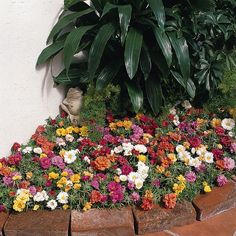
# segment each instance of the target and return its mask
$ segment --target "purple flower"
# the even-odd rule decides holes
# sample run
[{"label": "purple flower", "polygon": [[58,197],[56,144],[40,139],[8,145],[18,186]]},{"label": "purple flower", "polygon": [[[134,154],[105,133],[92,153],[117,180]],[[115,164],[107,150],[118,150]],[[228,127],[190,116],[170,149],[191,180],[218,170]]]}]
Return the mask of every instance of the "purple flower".
[{"label": "purple flower", "polygon": [[43,169],[49,169],[51,165],[51,162],[49,158],[45,157],[46,158],[41,158],[40,160],[40,164]]},{"label": "purple flower", "polygon": [[122,191],[122,188],[121,184],[120,184],[116,182],[113,181],[111,182],[107,185],[108,190],[110,191],[108,192]]},{"label": "purple flower", "polygon": [[140,199],[140,195],[136,192],[134,192],[130,195],[130,199],[134,202],[137,203]]},{"label": "purple flower", "polygon": [[195,182],[197,178],[196,174],[194,172],[190,171],[191,172],[186,172],[185,174],[185,178],[187,182]]},{"label": "purple flower", "polygon": [[136,125],[132,125],[133,133],[134,134],[130,136],[130,139],[135,142],[139,141],[141,137],[142,137],[144,132],[142,128]]},{"label": "purple flower", "polygon": [[219,187],[221,187],[227,183],[228,182],[227,178],[223,175],[219,175],[217,178],[217,183]]},{"label": "purple flower", "polygon": [[37,192],[37,190],[35,186],[31,186],[30,185],[29,190],[32,196],[33,195],[34,196]]},{"label": "purple flower", "polygon": [[112,192],[110,196],[113,203],[120,202],[124,199],[124,196],[122,192],[120,191],[114,191],[116,192]]},{"label": "purple flower", "polygon": [[7,186],[11,186],[13,183],[13,181],[11,177],[9,176],[4,176],[3,179],[4,184]]},{"label": "purple flower", "polygon": [[204,172],[206,169],[205,163],[204,165],[203,163],[201,164],[197,167],[194,169],[198,172]]},{"label": "purple flower", "polygon": [[92,180],[91,182],[91,186],[96,189],[99,190],[99,182],[96,180]]},{"label": "purple flower", "polygon": [[68,173],[68,177],[72,176],[74,173],[71,169],[67,168],[63,170],[63,171]]},{"label": "purple flower", "polygon": [[235,161],[231,158],[226,157],[222,160],[224,160],[225,169],[227,170],[231,170],[234,169],[235,165]]},{"label": "purple flower", "polygon": [[123,175],[128,175],[131,171],[132,173],[133,169],[130,165],[126,164],[122,166],[121,170]]},{"label": "purple flower", "polygon": [[234,142],[233,144],[232,142],[230,149],[231,153],[236,153],[236,142]]},{"label": "purple flower", "polygon": [[63,162],[63,158],[59,156],[54,156],[51,161],[52,161],[52,164],[60,168],[60,169],[64,169],[65,167],[65,163]]},{"label": "purple flower", "polygon": [[157,179],[153,181],[152,184],[154,186],[159,188],[160,186],[160,181],[161,180]]},{"label": "purple flower", "polygon": [[134,182],[128,182],[128,185],[127,186],[129,190],[133,190],[135,186]]}]

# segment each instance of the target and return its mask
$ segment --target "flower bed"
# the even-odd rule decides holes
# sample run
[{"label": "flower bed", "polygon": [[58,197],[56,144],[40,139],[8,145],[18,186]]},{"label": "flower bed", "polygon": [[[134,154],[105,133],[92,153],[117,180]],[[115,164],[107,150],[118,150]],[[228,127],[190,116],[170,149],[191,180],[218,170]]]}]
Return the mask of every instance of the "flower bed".
[{"label": "flower bed", "polygon": [[57,208],[87,210],[91,208],[105,208],[120,207],[126,205],[137,205],[146,210],[150,210],[156,202],[166,208],[174,208],[177,201],[186,200],[190,201],[200,192],[210,192],[213,186],[223,186],[235,173],[236,146],[235,135],[235,121],[225,113],[221,113],[218,118],[215,114],[208,114],[202,110],[192,108],[190,104],[186,102],[180,107],[172,108],[166,118],[158,122],[147,116],[140,114],[133,118],[116,119],[111,115],[107,115],[107,124],[103,129],[103,138],[98,142],[90,141],[88,129],[84,126],[80,127],[72,126],[68,119],[63,114],[55,119],[48,119],[46,125],[39,126],[26,145],[13,144],[12,155],[0,160],[0,210],[13,209],[18,212],[30,209],[35,210],[45,208],[53,210]]}]

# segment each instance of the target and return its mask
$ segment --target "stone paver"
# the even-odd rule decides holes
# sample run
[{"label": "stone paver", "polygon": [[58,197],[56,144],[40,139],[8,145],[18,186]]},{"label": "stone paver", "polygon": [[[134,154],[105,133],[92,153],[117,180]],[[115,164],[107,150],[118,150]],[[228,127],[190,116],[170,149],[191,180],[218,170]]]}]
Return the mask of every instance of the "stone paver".
[{"label": "stone paver", "polygon": [[17,214],[11,214],[8,219],[4,227],[4,232],[5,236],[31,236],[29,235],[38,236],[67,236],[69,231],[70,217],[70,211],[57,210],[53,211],[48,211],[30,211]]},{"label": "stone paver", "polygon": [[134,212],[136,232],[138,234],[142,234],[161,231],[177,226],[184,225],[192,223],[196,220],[196,213],[194,208],[191,203],[187,202],[182,202],[184,203],[179,204],[181,203],[176,204],[175,208],[173,209],[166,209],[157,205],[152,209],[148,211],[144,211],[139,209],[140,208],[134,208]]},{"label": "stone paver", "polygon": [[194,207],[196,208],[197,214],[197,219],[200,220],[204,220],[215,215],[230,209],[236,207],[236,183],[234,182],[230,182],[223,186],[224,187],[214,188],[210,193],[198,195],[193,201]]},{"label": "stone paver", "polygon": [[134,224],[133,219],[132,210],[129,206],[128,208],[116,209],[93,209],[86,212],[72,211],[71,216],[71,235],[74,236],[114,236],[134,236]]},{"label": "stone paver", "polygon": [[9,216],[8,213],[2,212],[0,214],[0,236],[4,235],[3,234],[3,228],[8,217]]}]

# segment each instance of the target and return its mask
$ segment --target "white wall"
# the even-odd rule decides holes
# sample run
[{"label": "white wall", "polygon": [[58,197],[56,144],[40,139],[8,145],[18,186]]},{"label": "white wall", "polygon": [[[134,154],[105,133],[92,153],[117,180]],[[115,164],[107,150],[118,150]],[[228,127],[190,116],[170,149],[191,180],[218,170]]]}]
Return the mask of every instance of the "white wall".
[{"label": "white wall", "polygon": [[[8,155],[11,145],[16,141],[21,143],[26,142],[39,124],[43,124],[45,119],[51,116],[55,116],[59,110],[59,105],[64,95],[63,89],[53,88],[53,85],[50,73],[46,75],[46,66],[36,71],[35,66],[38,55],[45,46],[46,39],[53,25],[56,21],[58,13],[63,5],[63,0],[0,0],[0,79],[0,157]],[[58,71],[58,67],[54,70],[54,74]]]}]

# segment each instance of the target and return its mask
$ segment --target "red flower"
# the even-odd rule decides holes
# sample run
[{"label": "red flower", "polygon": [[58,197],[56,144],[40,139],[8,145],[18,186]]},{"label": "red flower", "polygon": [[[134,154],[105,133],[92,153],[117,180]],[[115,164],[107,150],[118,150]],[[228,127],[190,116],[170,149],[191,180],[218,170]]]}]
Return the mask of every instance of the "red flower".
[{"label": "red flower", "polygon": [[91,192],[90,198],[90,202],[93,204],[99,202],[101,202],[102,198],[102,194],[98,191],[94,190]]},{"label": "red flower", "polygon": [[165,208],[169,209],[173,209],[175,207],[177,198],[176,194],[172,193],[168,194],[166,194],[163,199],[164,204]]},{"label": "red flower", "polygon": [[39,126],[38,126],[35,133],[40,134],[44,132],[45,131],[45,127],[41,125]]},{"label": "red flower", "polygon": [[169,124],[169,122],[165,120],[163,121],[162,122],[162,127],[167,127]]},{"label": "red flower", "polygon": [[153,201],[151,198],[143,198],[142,201],[141,207],[142,209],[148,211],[146,210],[151,210],[153,207],[154,206]]},{"label": "red flower", "polygon": [[229,136],[224,136],[226,137],[222,137],[220,140],[221,144],[222,144],[227,147],[230,147],[231,143],[231,138]]},{"label": "red flower", "polygon": [[15,152],[15,151],[19,151],[18,150],[21,146],[19,143],[15,142],[11,148],[11,150]]},{"label": "red flower", "polygon": [[193,137],[189,139],[189,144],[190,142],[191,146],[195,148],[200,146],[201,142],[201,139],[198,137]]},{"label": "red flower", "polygon": [[215,131],[218,136],[223,136],[225,134],[225,130],[221,127],[219,126],[215,128]]}]

